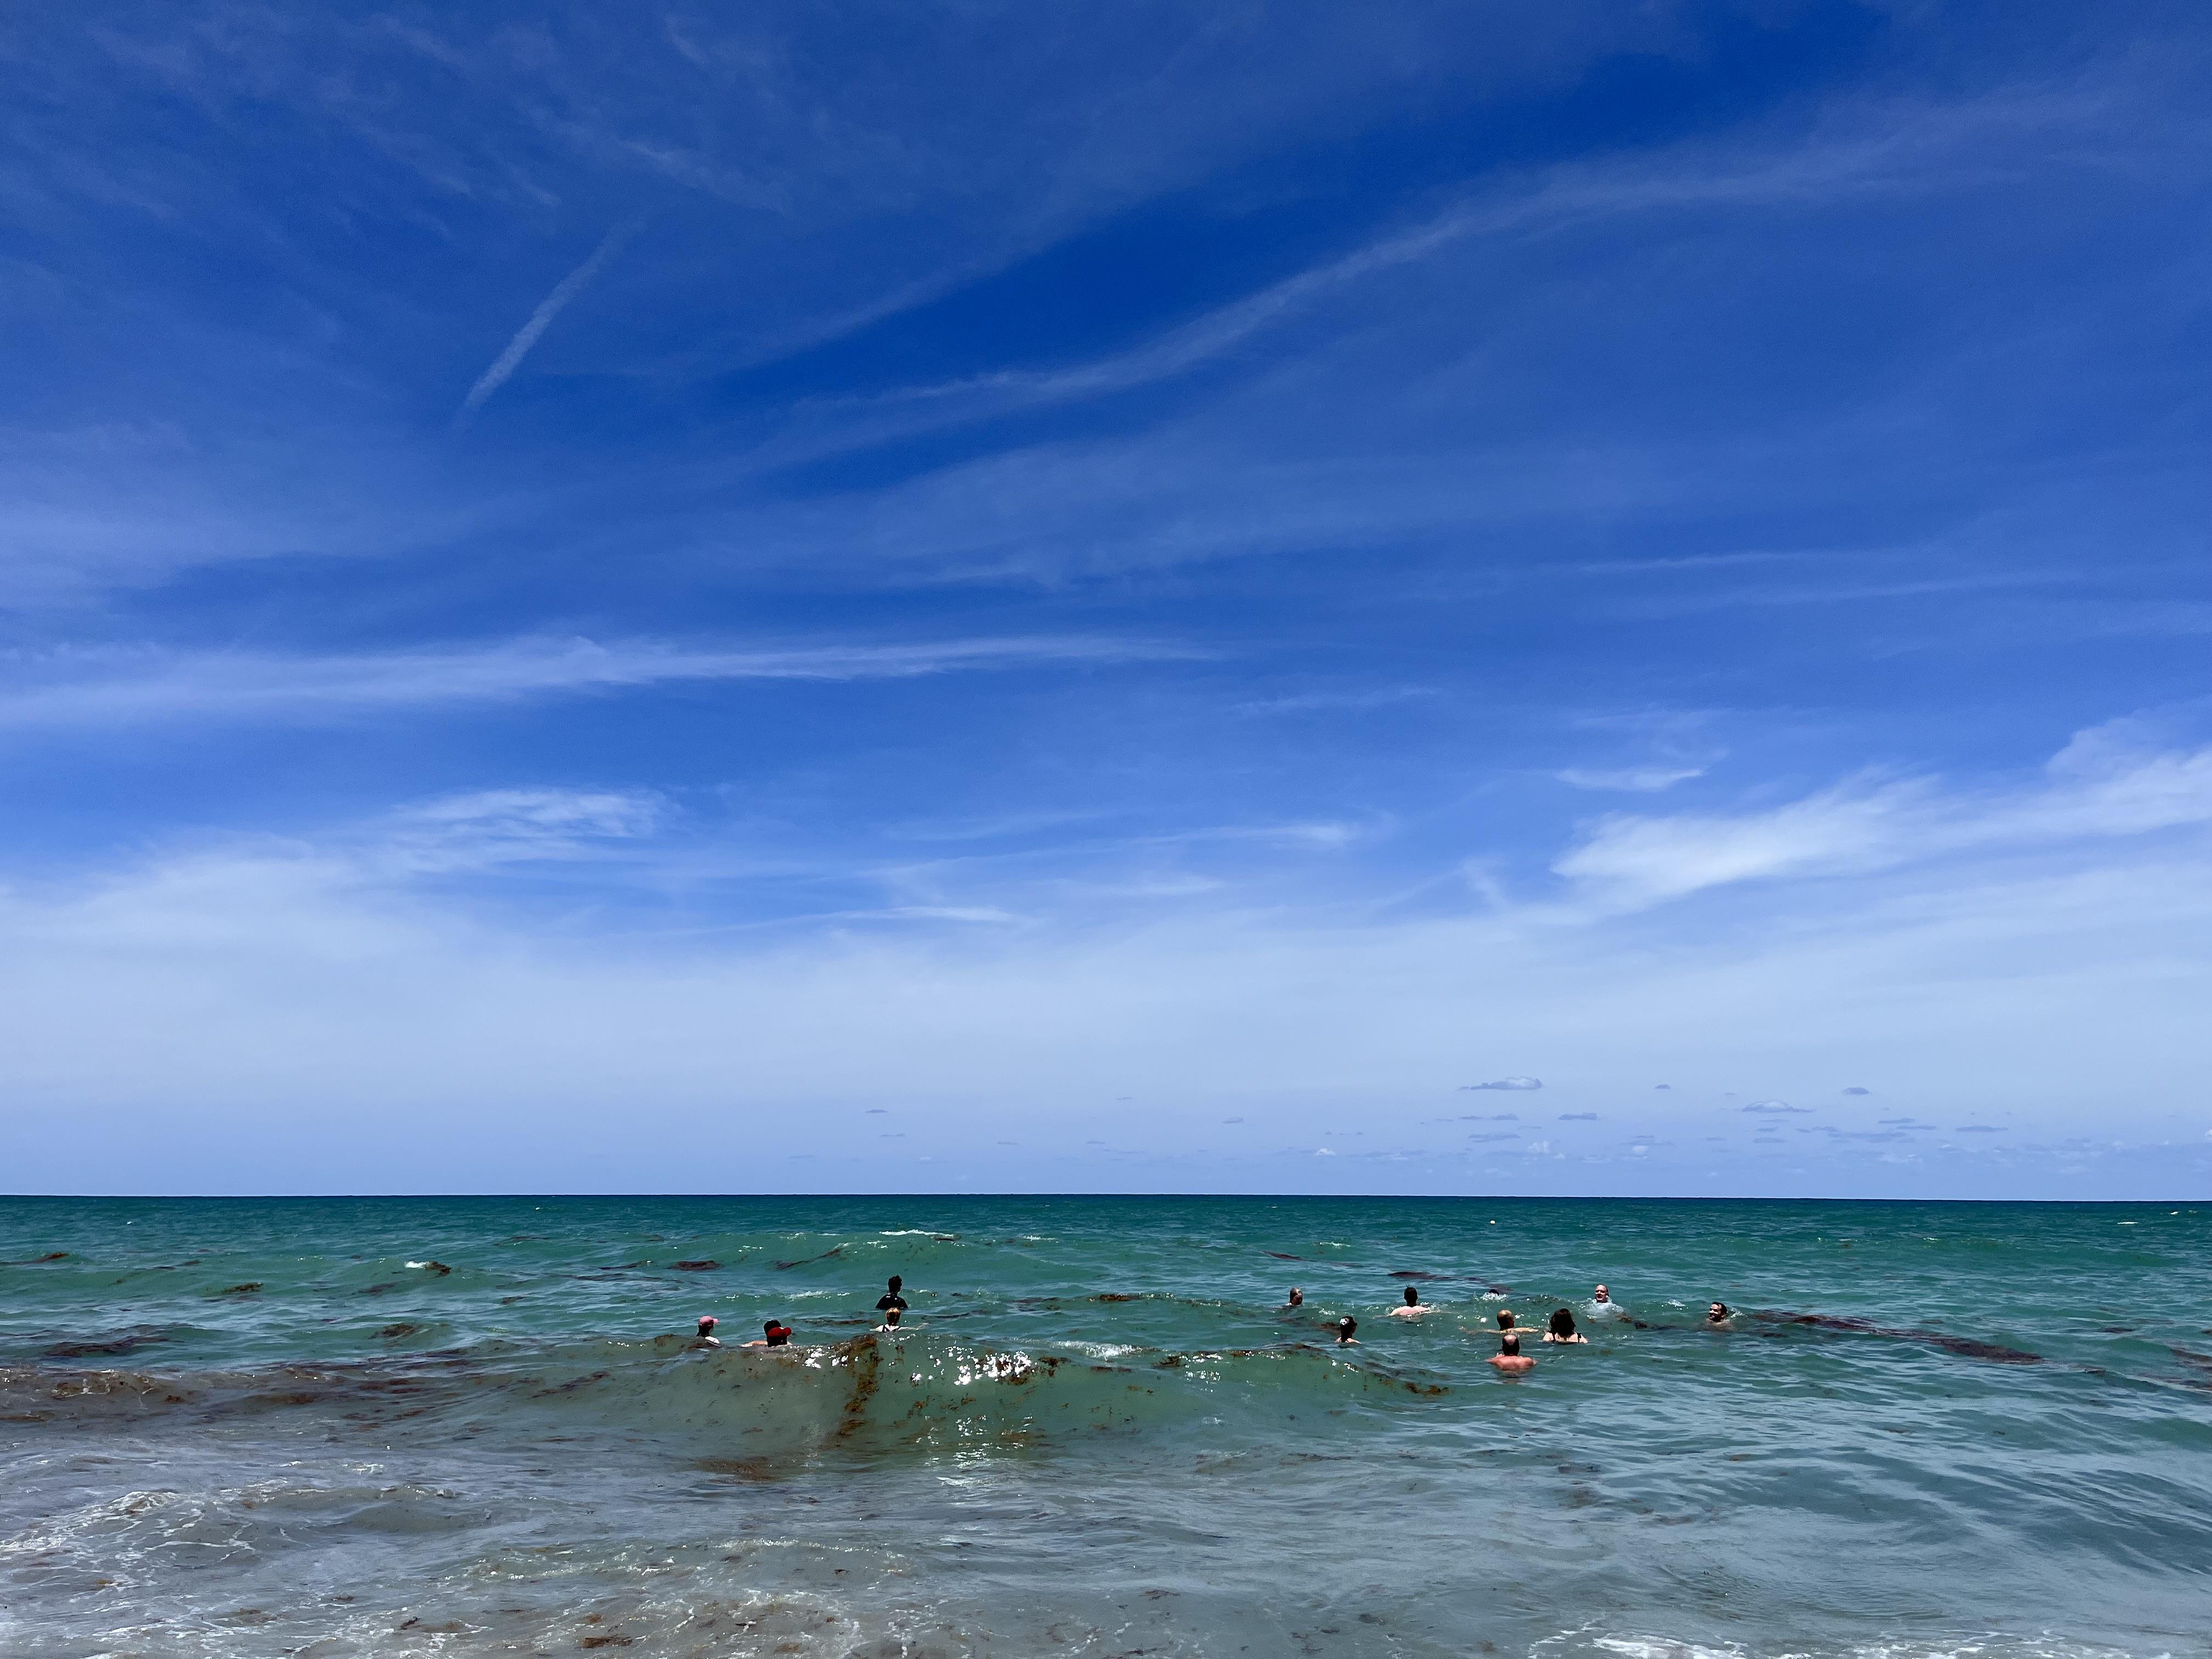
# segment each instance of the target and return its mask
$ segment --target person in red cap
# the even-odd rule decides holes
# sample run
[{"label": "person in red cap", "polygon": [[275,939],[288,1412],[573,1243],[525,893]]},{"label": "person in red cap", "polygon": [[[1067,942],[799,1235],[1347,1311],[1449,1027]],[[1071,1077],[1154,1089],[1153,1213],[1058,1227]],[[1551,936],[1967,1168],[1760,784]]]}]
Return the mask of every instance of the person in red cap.
[{"label": "person in red cap", "polygon": [[714,1347],[722,1346],[714,1332],[719,1322],[714,1316],[706,1316],[699,1317],[694,1346]]},{"label": "person in red cap", "polygon": [[744,1345],[748,1347],[772,1347],[789,1346],[793,1332],[792,1328],[771,1318],[764,1323],[764,1339]]}]

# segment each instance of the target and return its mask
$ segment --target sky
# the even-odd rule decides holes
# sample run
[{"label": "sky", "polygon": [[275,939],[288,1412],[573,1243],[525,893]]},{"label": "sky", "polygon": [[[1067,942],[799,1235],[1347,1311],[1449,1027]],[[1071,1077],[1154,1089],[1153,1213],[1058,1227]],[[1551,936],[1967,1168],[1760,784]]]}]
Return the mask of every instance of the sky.
[{"label": "sky", "polygon": [[26,1193],[1176,1191],[2130,1198],[2212,1196],[2212,15],[2194,4],[1866,3],[934,4],[156,5],[22,8],[0,37],[0,1189]]}]

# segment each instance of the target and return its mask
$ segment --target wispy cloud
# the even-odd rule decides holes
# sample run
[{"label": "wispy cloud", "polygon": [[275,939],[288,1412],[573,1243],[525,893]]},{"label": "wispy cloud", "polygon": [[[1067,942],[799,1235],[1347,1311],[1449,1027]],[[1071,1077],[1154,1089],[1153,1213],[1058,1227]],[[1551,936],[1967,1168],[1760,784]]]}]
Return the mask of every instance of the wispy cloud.
[{"label": "wispy cloud", "polygon": [[376,863],[392,872],[434,873],[485,870],[516,863],[585,858],[605,844],[648,837],[668,817],[667,801],[653,792],[511,788],[467,793],[439,798],[395,812],[372,829],[368,843],[377,848]]},{"label": "wispy cloud", "polygon": [[1461,1085],[1463,1091],[1526,1091],[1540,1090],[1544,1086],[1539,1079],[1528,1076],[1514,1075],[1487,1082],[1468,1085]]},{"label": "wispy cloud", "polygon": [[592,284],[617,254],[642,228],[642,222],[633,222],[610,231],[592,254],[555,286],[467,393],[456,418],[464,422],[509,379],[561,312]]},{"label": "wispy cloud", "polygon": [[1661,902],[1710,887],[1784,876],[1829,876],[1875,871],[1961,851],[2079,838],[2130,836],[2212,820],[2212,747],[2154,750],[2141,724],[2127,720],[2083,732],[2051,762],[2041,786],[2026,790],[1946,790],[1934,778],[1844,785],[1782,806],[1736,815],[1613,816],[1600,821],[1580,844],[1553,865],[1556,872],[1612,902],[1633,905]]},{"label": "wispy cloud", "polygon": [[1365,690],[1319,691],[1249,701],[1235,705],[1234,713],[1245,717],[1261,717],[1316,713],[1364,711],[1437,695],[1434,687],[1397,687]]},{"label": "wispy cloud", "polygon": [[1068,367],[1006,368],[863,398],[823,400],[806,412],[829,424],[807,423],[761,452],[765,465],[877,443],[922,428],[1124,392],[1167,380],[1237,353],[1255,337],[1321,310],[1332,301],[1474,242],[1548,237],[1674,214],[1821,210],[1848,198],[1934,195],[1987,185],[1990,147],[2077,149],[2105,107],[2094,99],[2006,91],[1950,101],[1886,106],[1814,133],[1695,142],[1625,161],[1571,162],[1498,178],[1431,213],[1124,349]]},{"label": "wispy cloud", "polygon": [[846,681],[908,678],[958,672],[1182,659],[1199,653],[1159,642],[1069,635],[967,639],[931,642],[734,648],[650,640],[523,639],[445,649],[318,655],[113,649],[62,651],[0,660],[0,729],[90,727],[198,718],[310,720],[414,707],[516,701],[560,694],[605,693],[671,684],[757,680]]},{"label": "wispy cloud", "polygon": [[1591,791],[1658,793],[1686,781],[1703,775],[1706,769],[1702,766],[1646,766],[1608,769],[1601,769],[1570,768],[1553,772],[1553,776],[1573,787]]}]

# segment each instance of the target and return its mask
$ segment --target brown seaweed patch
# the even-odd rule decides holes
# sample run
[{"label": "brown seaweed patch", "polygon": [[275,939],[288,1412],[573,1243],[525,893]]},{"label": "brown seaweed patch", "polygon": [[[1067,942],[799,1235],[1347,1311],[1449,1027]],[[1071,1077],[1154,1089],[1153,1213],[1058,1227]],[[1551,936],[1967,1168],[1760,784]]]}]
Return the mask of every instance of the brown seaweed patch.
[{"label": "brown seaweed patch", "polygon": [[39,1256],[3,1261],[0,1261],[0,1266],[40,1265],[67,1259],[70,1253],[64,1251],[54,1251]]},{"label": "brown seaweed patch", "polygon": [[689,1272],[701,1272],[719,1270],[721,1264],[712,1259],[680,1260],[672,1264],[675,1270]]},{"label": "brown seaweed patch", "polygon": [[65,1340],[41,1351],[41,1358],[52,1359],[74,1358],[127,1353],[142,1346],[169,1341],[170,1332],[158,1328],[138,1328],[105,1337]]},{"label": "brown seaweed patch", "polygon": [[1817,1314],[1767,1313],[1761,1311],[1757,1316],[1811,1328],[1923,1343],[1966,1357],[2007,1364],[2041,1364],[2041,1356],[2016,1348],[1927,1329],[1913,1328],[1885,1328],[1863,1319]]},{"label": "brown seaweed patch", "polygon": [[708,1457],[695,1461],[693,1467],[703,1472],[751,1482],[768,1482],[781,1479],[781,1472],[773,1462],[764,1458],[739,1458]]},{"label": "brown seaweed patch", "polygon": [[849,1438],[863,1426],[867,1406],[879,1387],[880,1352],[873,1342],[867,1342],[859,1347],[854,1357],[854,1381],[836,1437],[841,1439]]}]

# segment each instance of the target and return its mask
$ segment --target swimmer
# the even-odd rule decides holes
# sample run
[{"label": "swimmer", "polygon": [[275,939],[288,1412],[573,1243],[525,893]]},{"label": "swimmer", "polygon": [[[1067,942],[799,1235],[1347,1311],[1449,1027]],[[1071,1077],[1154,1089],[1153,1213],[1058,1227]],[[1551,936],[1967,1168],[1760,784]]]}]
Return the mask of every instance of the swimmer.
[{"label": "swimmer", "polygon": [[[1515,1333],[1517,1341],[1517,1334],[1515,1315],[1510,1310],[1499,1310],[1496,1316],[1496,1323],[1500,1333]],[[1481,1328],[1462,1328],[1463,1333],[1472,1334],[1487,1334]]]},{"label": "swimmer", "polygon": [[908,1309],[908,1304],[902,1294],[902,1279],[900,1275],[893,1275],[889,1278],[886,1294],[879,1299],[876,1306],[878,1311],[887,1313],[895,1310],[902,1311]]},{"label": "swimmer", "polygon": [[1304,1300],[1301,1287],[1292,1286],[1288,1294],[1287,1301],[1284,1305],[1285,1310],[1293,1310],[1302,1307]]},{"label": "swimmer", "polygon": [[721,1346],[718,1338],[714,1336],[714,1331],[719,1322],[714,1316],[708,1316],[699,1318],[693,1346],[702,1347],[717,1347]]},{"label": "swimmer", "polygon": [[1587,1344],[1589,1340],[1577,1332],[1572,1315],[1568,1309],[1562,1307],[1551,1314],[1547,1330],[1542,1340],[1547,1343],[1565,1344]]},{"label": "swimmer", "polygon": [[1417,1318],[1435,1310],[1421,1303],[1415,1287],[1409,1285],[1404,1289],[1404,1305],[1390,1310],[1390,1316],[1404,1318]]},{"label": "swimmer", "polygon": [[1516,1331],[1508,1330],[1501,1337],[1501,1349],[1498,1354],[1492,1357],[1486,1362],[1503,1373],[1517,1375],[1531,1370],[1536,1363],[1534,1358],[1520,1354],[1520,1335]]},{"label": "swimmer", "polygon": [[1724,1302],[1714,1301],[1711,1305],[1705,1318],[1705,1323],[1709,1328],[1733,1330],[1732,1310]]},{"label": "swimmer", "polygon": [[1613,1306],[1607,1288],[1603,1283],[1595,1285],[1592,1299],[1595,1304],[1601,1308]]},{"label": "swimmer", "polygon": [[1346,1316],[1339,1320],[1336,1324],[1338,1346],[1358,1346],[1356,1338],[1357,1321],[1352,1317]]},{"label": "swimmer", "polygon": [[878,1333],[897,1332],[902,1328],[901,1322],[902,1310],[894,1307],[884,1310],[884,1322],[878,1328]]},{"label": "swimmer", "polygon": [[747,1348],[788,1346],[793,1334],[792,1328],[772,1318],[764,1322],[764,1339],[744,1344]]}]

